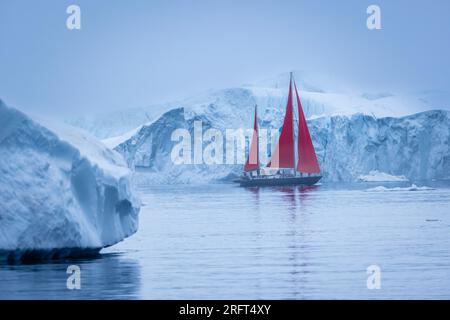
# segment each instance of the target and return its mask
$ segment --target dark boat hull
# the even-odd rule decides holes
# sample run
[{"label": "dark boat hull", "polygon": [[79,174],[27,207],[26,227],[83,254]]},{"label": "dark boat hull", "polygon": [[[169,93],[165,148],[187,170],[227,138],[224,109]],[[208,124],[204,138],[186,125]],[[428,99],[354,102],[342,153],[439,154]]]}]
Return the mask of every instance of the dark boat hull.
[{"label": "dark boat hull", "polygon": [[319,181],[323,176],[311,176],[309,177],[287,177],[267,178],[263,178],[243,179],[235,180],[243,187],[247,187],[268,186],[292,186],[303,185],[308,186],[313,185]]}]

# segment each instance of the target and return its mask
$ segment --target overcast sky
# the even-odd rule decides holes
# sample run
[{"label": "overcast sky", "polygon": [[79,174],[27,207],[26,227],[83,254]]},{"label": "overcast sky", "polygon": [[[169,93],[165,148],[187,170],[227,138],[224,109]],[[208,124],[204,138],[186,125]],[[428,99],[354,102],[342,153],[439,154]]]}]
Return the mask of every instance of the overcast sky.
[{"label": "overcast sky", "polygon": [[[326,74],[373,90],[406,89],[411,90],[448,89],[450,70],[450,0],[420,1],[380,0],[312,1],[188,0],[130,0],[126,1],[98,0],[42,0],[38,1],[0,0],[0,97],[8,104],[24,110],[56,116],[62,116],[144,106],[186,97],[211,88],[220,88],[249,83],[295,69],[301,69]],[[369,31],[366,27],[366,10],[369,4],[378,4],[381,9],[382,30]],[[67,8],[71,3],[81,6],[81,30],[66,29]]]}]

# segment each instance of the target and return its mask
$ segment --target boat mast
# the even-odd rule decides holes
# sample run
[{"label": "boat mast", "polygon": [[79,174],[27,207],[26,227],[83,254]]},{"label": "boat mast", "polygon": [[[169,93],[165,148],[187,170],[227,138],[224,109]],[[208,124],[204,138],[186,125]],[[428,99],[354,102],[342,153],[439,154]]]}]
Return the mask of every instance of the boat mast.
[{"label": "boat mast", "polygon": [[[297,163],[298,153],[298,151],[296,147],[295,130],[295,117],[294,104],[292,104],[292,115],[293,113],[292,120],[292,125],[293,131],[292,129],[293,143],[294,163]],[[290,85],[292,85],[293,79],[293,73],[291,70],[290,75]],[[294,164],[293,172],[294,170],[294,175],[296,175],[296,169]],[[292,95],[293,97],[293,94]]]},{"label": "boat mast", "polygon": [[257,108],[257,104],[255,104],[255,124],[254,126],[256,131],[253,133],[256,134],[256,142],[257,166],[257,175],[259,176],[260,171],[260,167],[259,148],[259,129],[258,125]]},{"label": "boat mast", "polygon": [[[255,105],[255,111],[254,118],[253,131],[249,147],[249,151],[248,155],[247,160],[244,166],[244,172],[245,172],[257,171],[257,174],[259,174],[260,165],[259,156],[259,140],[257,114],[257,105]],[[256,160],[256,163],[253,163],[254,160]]]},{"label": "boat mast", "polygon": [[[295,103],[297,106],[296,110],[293,110],[293,119],[294,125],[293,129],[294,133],[294,138],[295,144],[294,149],[294,154],[296,161],[296,165],[300,160],[298,142],[300,138],[299,121],[300,116],[299,113],[299,108],[300,108],[298,99],[297,98]],[[297,170],[297,166],[295,166],[294,173],[296,176],[299,172],[301,176],[301,172]],[[294,88],[297,95],[296,83],[295,85],[295,80],[293,77]],[[295,129],[297,132],[297,137],[295,140]]]},{"label": "boat mast", "polygon": [[275,148],[275,152],[272,155],[271,159],[267,165],[267,167],[282,169],[282,171],[286,172],[286,169],[295,169],[295,142],[294,137],[295,137],[293,125],[293,107],[292,76],[292,72],[291,74],[288,96],[285,114],[278,142]]}]

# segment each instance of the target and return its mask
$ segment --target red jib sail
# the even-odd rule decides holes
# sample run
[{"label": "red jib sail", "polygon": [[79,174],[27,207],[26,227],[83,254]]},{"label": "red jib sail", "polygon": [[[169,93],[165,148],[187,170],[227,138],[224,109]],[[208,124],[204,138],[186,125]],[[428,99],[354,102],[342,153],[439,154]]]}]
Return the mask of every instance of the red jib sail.
[{"label": "red jib sail", "polygon": [[254,128],[251,142],[249,150],[249,153],[247,161],[244,167],[244,171],[251,171],[259,169],[259,146],[257,118],[257,107],[255,106]]},{"label": "red jib sail", "polygon": [[306,120],[304,115],[295,81],[294,82],[294,87],[295,89],[298,108],[298,158],[297,171],[307,173],[320,173],[320,168],[318,163],[316,154],[313,146],[310,134],[308,129]]},{"label": "red jib sail", "polygon": [[283,124],[278,143],[272,155],[271,160],[267,165],[267,167],[276,168],[295,168],[294,136],[293,127],[293,118],[292,95],[292,76],[291,76],[289,88],[288,102],[287,103],[286,112]]}]

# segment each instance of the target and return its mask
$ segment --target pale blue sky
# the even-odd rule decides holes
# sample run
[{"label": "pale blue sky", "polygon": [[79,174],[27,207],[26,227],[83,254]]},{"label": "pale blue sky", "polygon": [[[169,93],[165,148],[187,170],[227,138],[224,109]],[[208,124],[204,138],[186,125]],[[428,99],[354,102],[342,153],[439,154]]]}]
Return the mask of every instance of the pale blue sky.
[{"label": "pale blue sky", "polygon": [[[374,0],[320,1],[210,0],[206,1],[184,0],[130,0],[126,1],[102,0],[42,0],[38,1],[0,0],[0,97],[7,103],[24,109],[49,115],[61,116],[145,106],[160,102],[183,98],[211,88],[222,88],[252,82],[294,69],[300,69],[329,74],[342,81],[355,83],[371,90],[405,89],[409,90],[448,89],[450,70],[450,0],[418,1],[395,0],[383,1]],[[82,30],[70,32],[66,27],[66,7],[71,4],[79,4],[82,12]],[[366,7],[371,4],[379,4],[382,15],[382,31],[369,31],[366,27]]]}]

